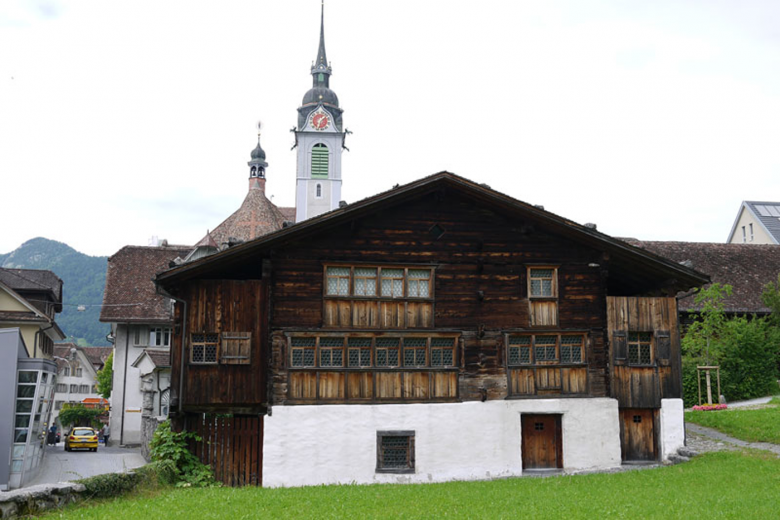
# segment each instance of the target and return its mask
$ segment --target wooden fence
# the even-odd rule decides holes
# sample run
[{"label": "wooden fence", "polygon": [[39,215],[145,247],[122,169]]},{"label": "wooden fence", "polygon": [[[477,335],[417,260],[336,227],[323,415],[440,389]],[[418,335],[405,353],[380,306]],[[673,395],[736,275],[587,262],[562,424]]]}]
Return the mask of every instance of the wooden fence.
[{"label": "wooden fence", "polygon": [[262,485],[263,427],[263,416],[226,416],[199,414],[192,414],[187,416],[185,423],[186,430],[197,433],[202,439],[198,442],[193,441],[191,448],[203,463],[212,466],[216,480],[228,486]]}]

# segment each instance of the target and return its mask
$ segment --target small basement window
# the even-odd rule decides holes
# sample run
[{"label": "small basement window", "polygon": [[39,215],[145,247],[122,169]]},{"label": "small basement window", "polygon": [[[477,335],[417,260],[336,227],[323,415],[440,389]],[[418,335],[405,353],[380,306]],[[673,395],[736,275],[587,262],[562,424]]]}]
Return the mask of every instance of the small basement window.
[{"label": "small basement window", "polygon": [[377,431],[377,460],[376,473],[415,473],[415,450],[414,445],[415,431]]}]

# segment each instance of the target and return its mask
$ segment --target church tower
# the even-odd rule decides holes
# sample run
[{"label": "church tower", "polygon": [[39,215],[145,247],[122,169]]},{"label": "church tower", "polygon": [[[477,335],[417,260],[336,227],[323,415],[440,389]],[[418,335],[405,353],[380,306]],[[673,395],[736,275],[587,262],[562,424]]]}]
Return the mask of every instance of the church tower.
[{"label": "church tower", "polygon": [[295,131],[297,151],[296,196],[296,223],[337,208],[341,199],[341,159],[345,135],[343,128],[342,114],[337,95],[328,87],[332,70],[326,58],[324,38],[324,4],[321,15],[321,30],[317,58],[311,69],[313,86],[303,97],[302,105],[298,109],[298,122]]}]

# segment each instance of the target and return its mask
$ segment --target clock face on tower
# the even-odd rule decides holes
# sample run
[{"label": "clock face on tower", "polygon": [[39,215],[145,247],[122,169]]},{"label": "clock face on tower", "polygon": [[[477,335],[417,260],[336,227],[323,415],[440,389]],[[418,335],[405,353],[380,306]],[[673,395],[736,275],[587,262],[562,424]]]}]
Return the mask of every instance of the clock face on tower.
[{"label": "clock face on tower", "polygon": [[315,130],[321,131],[326,129],[329,125],[330,121],[328,115],[322,112],[317,112],[312,115],[311,120],[311,124]]}]

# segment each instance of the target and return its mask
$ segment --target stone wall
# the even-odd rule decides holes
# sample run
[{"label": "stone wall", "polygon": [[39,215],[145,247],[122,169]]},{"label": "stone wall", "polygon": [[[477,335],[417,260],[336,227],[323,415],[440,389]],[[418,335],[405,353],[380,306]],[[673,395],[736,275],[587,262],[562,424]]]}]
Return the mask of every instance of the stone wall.
[{"label": "stone wall", "polygon": [[58,508],[82,499],[87,488],[82,484],[76,483],[58,483],[41,485],[0,493],[0,519],[16,518],[40,513],[52,509]]},{"label": "stone wall", "polygon": [[165,419],[161,417],[153,417],[146,416],[142,417],[141,430],[141,453],[147,462],[151,461],[149,445],[157,428]]}]

